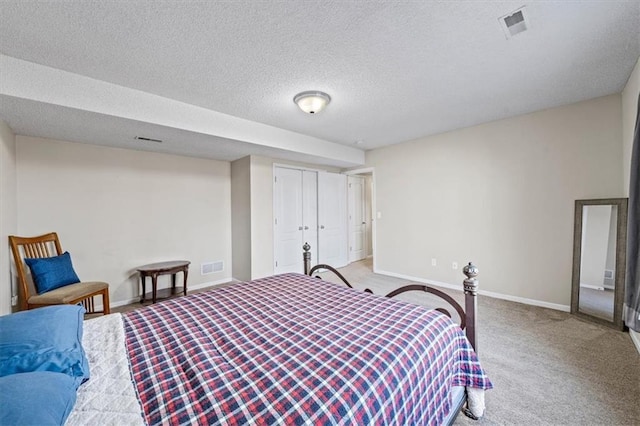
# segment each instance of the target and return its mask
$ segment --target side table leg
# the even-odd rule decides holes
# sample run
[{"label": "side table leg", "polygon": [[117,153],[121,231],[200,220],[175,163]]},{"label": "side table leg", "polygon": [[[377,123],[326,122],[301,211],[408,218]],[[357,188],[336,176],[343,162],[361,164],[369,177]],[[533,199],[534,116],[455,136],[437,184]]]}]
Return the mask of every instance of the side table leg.
[{"label": "side table leg", "polygon": [[173,296],[176,292],[176,274],[178,273],[173,273],[172,276],[172,289],[171,293]]},{"label": "side table leg", "polygon": [[187,294],[187,284],[188,270],[188,266],[186,266],[183,272],[184,283],[183,284],[183,295],[186,296]]},{"label": "side table leg", "polygon": [[145,275],[141,273],[140,276],[142,288],[142,292],[140,300],[141,305],[145,300],[146,288],[146,277]]},{"label": "side table leg", "polygon": [[155,272],[152,276],[152,303],[154,304],[156,303],[157,295],[157,275]]}]

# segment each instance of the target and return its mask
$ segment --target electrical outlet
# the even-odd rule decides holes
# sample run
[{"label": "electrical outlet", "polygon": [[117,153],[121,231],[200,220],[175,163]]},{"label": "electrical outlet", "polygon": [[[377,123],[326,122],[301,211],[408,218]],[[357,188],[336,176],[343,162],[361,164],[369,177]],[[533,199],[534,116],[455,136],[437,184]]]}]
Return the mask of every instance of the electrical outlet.
[{"label": "electrical outlet", "polygon": [[12,296],[11,299],[11,305],[13,306],[17,306],[18,302],[18,296]]},{"label": "electrical outlet", "polygon": [[431,261],[431,265],[433,266],[437,266],[437,262],[436,258],[432,258]]},{"label": "electrical outlet", "polygon": [[453,270],[457,270],[458,268],[458,263],[456,262],[452,262],[452,268]]}]

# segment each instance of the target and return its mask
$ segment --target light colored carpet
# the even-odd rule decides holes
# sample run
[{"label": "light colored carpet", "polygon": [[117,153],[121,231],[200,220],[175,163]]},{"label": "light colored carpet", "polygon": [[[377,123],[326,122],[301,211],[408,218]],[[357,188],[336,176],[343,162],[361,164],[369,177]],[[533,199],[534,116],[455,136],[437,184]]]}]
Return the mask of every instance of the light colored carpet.
[{"label": "light colored carpet", "polygon": [[604,319],[608,321],[613,321],[614,299],[614,291],[609,289],[603,290],[598,290],[589,288],[581,287],[579,297],[579,311],[591,315]]},{"label": "light colored carpet", "polygon": [[[479,301],[479,357],[495,388],[486,393],[487,411],[485,417],[477,422],[460,415],[455,425],[640,425],[640,357],[628,334],[582,320],[563,312],[480,296]],[[385,294],[407,282],[402,280],[371,273],[371,260],[354,263],[340,270],[357,288],[369,287],[377,294]],[[442,289],[462,301],[462,292]],[[413,302],[434,306],[422,298],[414,297]]]}]

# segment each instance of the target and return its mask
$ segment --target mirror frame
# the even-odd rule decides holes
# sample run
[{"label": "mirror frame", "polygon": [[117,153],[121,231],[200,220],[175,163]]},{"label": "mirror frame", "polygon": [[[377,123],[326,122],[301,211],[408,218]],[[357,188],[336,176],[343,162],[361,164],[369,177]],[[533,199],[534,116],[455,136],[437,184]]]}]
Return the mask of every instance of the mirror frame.
[{"label": "mirror frame", "polygon": [[[625,327],[622,315],[624,298],[626,263],[628,198],[614,198],[612,199],[592,199],[575,201],[574,232],[573,264],[572,279],[571,313],[583,318],[616,328],[623,331]],[[614,306],[613,321],[602,319],[579,311],[580,279],[582,244],[583,206],[609,205],[617,206],[616,244]]]}]

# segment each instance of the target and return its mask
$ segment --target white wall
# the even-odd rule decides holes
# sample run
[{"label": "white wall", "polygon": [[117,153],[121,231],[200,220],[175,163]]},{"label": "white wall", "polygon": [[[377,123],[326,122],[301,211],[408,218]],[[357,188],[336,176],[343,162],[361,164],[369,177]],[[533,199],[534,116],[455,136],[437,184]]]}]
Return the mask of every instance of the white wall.
[{"label": "white wall", "polygon": [[17,290],[12,282],[10,266],[11,256],[7,236],[15,234],[17,230],[16,191],[16,145],[14,133],[4,121],[0,120],[0,315],[8,314],[12,312],[11,300],[12,290]]},{"label": "white wall", "polygon": [[[452,261],[462,267],[466,261],[473,260],[480,268],[481,290],[545,303],[550,306],[569,309],[571,286],[574,199],[621,197],[620,165],[622,160],[621,107],[620,95],[612,95],[588,101],[533,113],[420,139],[367,152],[366,166],[375,167],[377,209],[383,216],[377,221],[376,262],[378,270],[460,286],[463,276],[460,270],[452,270]],[[437,258],[437,267],[431,266],[430,258]]]},{"label": "white wall", "polygon": [[603,287],[604,281],[604,273],[606,266],[610,236],[612,210],[612,206],[608,205],[583,206],[582,246],[580,272],[580,284],[598,287]]},{"label": "white wall", "polygon": [[[18,233],[27,237],[53,231],[58,232],[63,248],[71,253],[76,271],[83,280],[102,280],[109,283],[112,306],[138,298],[139,280],[135,272],[135,267],[148,263],[176,259],[191,260],[189,286],[193,288],[207,283],[228,281],[231,277],[230,163],[226,162],[112,148],[21,136],[17,136],[17,195]],[[226,265],[222,272],[201,276],[200,263],[221,260]],[[169,276],[164,276],[160,283],[162,287],[169,285]]]},{"label": "white wall", "polygon": [[607,247],[607,251],[605,267],[606,270],[613,271],[613,278],[604,278],[603,283],[605,288],[614,289],[615,285],[616,256],[617,232],[617,228],[618,206],[611,206],[611,213],[608,236]]}]

